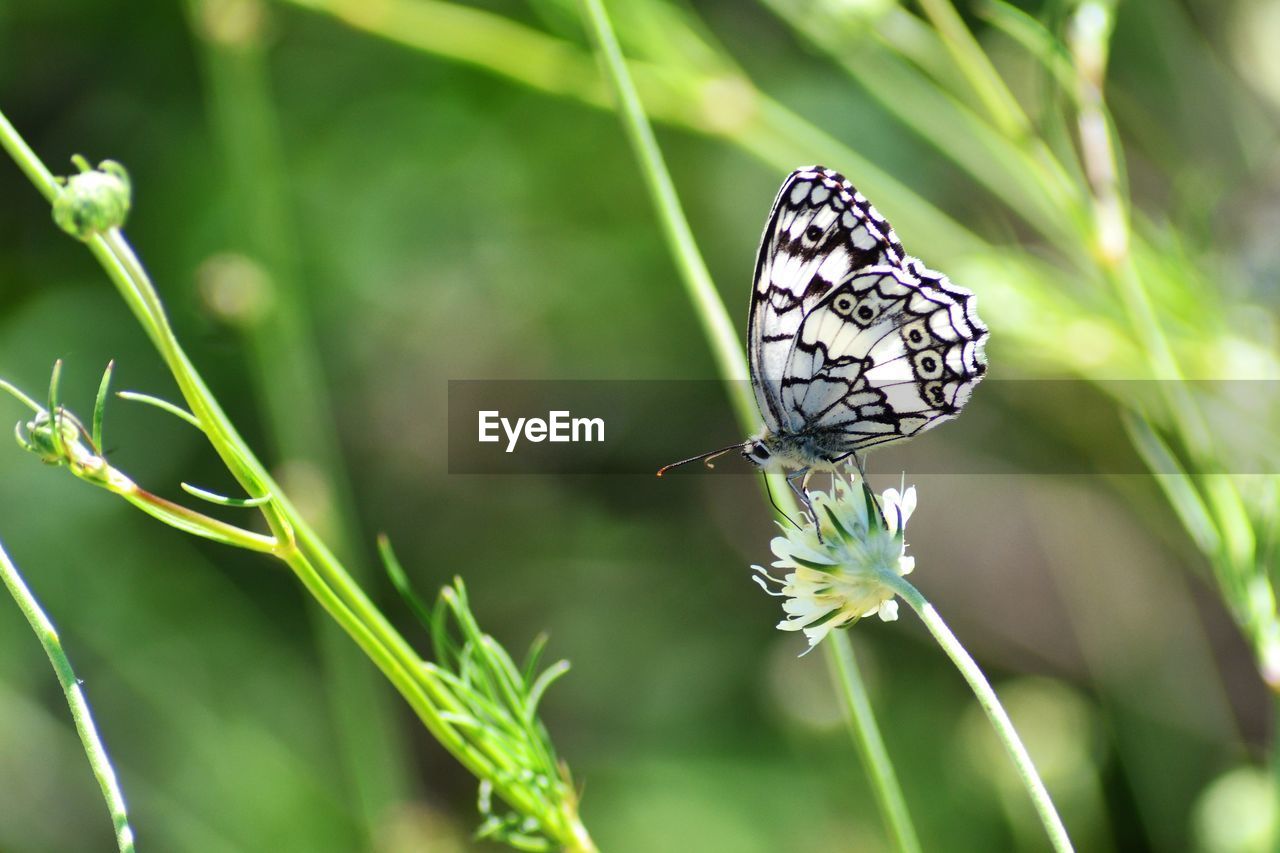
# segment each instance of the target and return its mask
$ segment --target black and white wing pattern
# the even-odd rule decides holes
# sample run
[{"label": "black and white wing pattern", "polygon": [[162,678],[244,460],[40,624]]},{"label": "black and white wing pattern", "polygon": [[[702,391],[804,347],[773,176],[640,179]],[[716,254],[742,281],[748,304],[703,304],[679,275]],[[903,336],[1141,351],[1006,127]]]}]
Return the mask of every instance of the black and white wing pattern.
[{"label": "black and white wing pattern", "polygon": [[816,448],[833,462],[857,450],[906,438],[957,415],[986,369],[982,345],[987,330],[973,311],[973,295],[910,258],[904,267],[876,266],[852,272],[806,315],[797,334],[781,384],[781,405],[789,420],[782,426],[785,433],[814,435]]},{"label": "black and white wing pattern", "polygon": [[839,174],[816,167],[795,171],[783,185],[766,227],[757,267],[749,334],[753,382],[762,414],[771,433],[812,438],[808,446],[825,461],[835,461],[856,450],[905,438],[956,415],[987,368],[983,347],[988,331],[976,313],[974,295],[905,253],[888,223]]},{"label": "black and white wing pattern", "polygon": [[758,405],[770,432],[782,431],[791,420],[783,404],[781,384],[793,344],[805,315],[851,272],[872,265],[902,265],[906,255],[889,225],[847,180],[832,170],[817,166],[795,170],[783,184],[775,200],[764,230],[756,264],[748,333],[750,365]]}]

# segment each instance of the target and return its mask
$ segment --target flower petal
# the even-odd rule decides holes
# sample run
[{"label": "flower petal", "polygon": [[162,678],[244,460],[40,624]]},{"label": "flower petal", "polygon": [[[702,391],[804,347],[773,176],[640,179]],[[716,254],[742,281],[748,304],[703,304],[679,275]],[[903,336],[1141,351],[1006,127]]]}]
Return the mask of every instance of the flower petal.
[{"label": "flower petal", "polygon": [[917,503],[917,496],[915,486],[908,487],[902,498],[900,503],[902,518],[904,525],[916,509]]},{"label": "flower petal", "polygon": [[907,521],[916,508],[916,488],[887,489],[878,500],[851,472],[836,480],[830,493],[813,492],[809,495],[826,534],[820,541],[812,519],[800,529],[783,529],[783,535],[773,538],[769,544],[776,559],[772,564],[773,573],[760,566],[753,566],[753,580],[770,594],[780,598],[785,617],[777,626],[779,630],[804,632],[811,650],[836,628],[847,627],[863,617],[876,614],[884,621],[896,620],[900,608],[893,591],[881,581],[887,572],[906,575],[915,568],[915,557],[907,556],[904,534]]}]

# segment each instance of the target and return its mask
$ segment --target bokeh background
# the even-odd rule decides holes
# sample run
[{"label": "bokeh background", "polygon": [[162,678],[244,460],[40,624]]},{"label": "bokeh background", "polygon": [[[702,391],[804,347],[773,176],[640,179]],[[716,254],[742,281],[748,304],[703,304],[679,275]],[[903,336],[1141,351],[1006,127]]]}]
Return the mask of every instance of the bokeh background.
[{"label": "bokeh background", "polygon": [[[243,433],[362,573],[371,595],[425,651],[425,637],[375,566],[373,533],[388,531],[421,592],[464,576],[482,625],[515,651],[546,630],[550,653],[574,664],[542,706],[553,739],[584,787],[583,818],[603,849],[622,851],[879,851],[889,844],[819,654],[797,659],[803,642],[774,630],[778,605],[749,581],[748,564],[766,561],[773,524],[751,477],[448,475],[446,392],[448,379],[714,379],[715,371],[571,3],[59,1],[0,5],[0,107],[56,172],[76,153],[124,162],[136,188],[128,234],[157,282],[182,340]],[[1224,571],[1246,572],[1266,599],[1276,478],[1234,477],[1244,510],[1214,538],[1150,476],[1027,474],[978,433],[945,445],[987,474],[912,476],[921,496],[909,537],[919,584],[995,680],[1083,851],[1270,850],[1277,821],[1270,696]],[[142,850],[475,850],[475,784],[423,731],[395,693],[331,630],[289,574],[259,558],[190,539],[0,443],[0,536],[59,626],[122,778]],[[760,223],[789,169],[815,161],[843,170],[895,224],[908,249],[980,294],[994,378],[1142,378],[1153,374],[1105,247],[1078,213],[1106,206],[1105,185],[1070,167],[1059,185],[1094,203],[1056,205],[1013,153],[1037,150],[987,122],[918,9],[886,1],[611,2],[696,236],[729,309],[743,321]],[[1198,378],[1275,379],[1280,4],[1263,0],[1128,0],[1116,14],[1106,89],[1123,156],[1118,193],[1132,199],[1136,266],[1184,373]],[[1042,832],[965,685],[906,609],[900,622],[858,624],[851,635],[926,850],[1043,850]],[[35,391],[65,358],[65,399],[87,412],[103,364],[116,358],[118,387],[176,395],[159,359],[90,256],[53,226],[45,203],[8,162],[0,165],[0,374]],[[49,667],[15,606],[0,606],[0,850],[110,850],[110,827]],[[1065,163],[1079,148],[1076,121],[1088,98],[1088,53],[1052,40],[1082,26],[1077,3],[960,3],[961,11],[1046,145]],[[197,433],[153,410],[116,401],[107,413],[107,445],[117,466],[170,498],[182,479],[221,491],[233,486]],[[1090,421],[1048,420],[1030,412],[1019,425],[1050,460],[1100,454]],[[1175,420],[1151,409],[1150,424],[1188,464]]]}]

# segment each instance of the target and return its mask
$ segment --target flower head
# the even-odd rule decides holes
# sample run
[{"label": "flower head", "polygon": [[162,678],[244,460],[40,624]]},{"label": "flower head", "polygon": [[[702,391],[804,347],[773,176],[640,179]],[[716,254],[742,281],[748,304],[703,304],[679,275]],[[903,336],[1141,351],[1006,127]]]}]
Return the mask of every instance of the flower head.
[{"label": "flower head", "polygon": [[773,568],[791,570],[780,579],[759,566],[752,566],[758,574],[754,579],[769,594],[784,598],[783,609],[788,616],[776,626],[783,631],[803,631],[811,649],[833,629],[848,626],[861,617],[877,613],[884,622],[897,619],[895,591],[885,583],[886,576],[908,574],[914,567],[914,558],[905,555],[905,525],[916,505],[915,488],[886,490],[878,501],[859,477],[836,477],[832,492],[809,493],[822,532],[811,521],[772,540]]},{"label": "flower head", "polygon": [[72,157],[81,172],[68,178],[53,202],[52,213],[57,225],[72,236],[85,240],[114,228],[123,226],[131,206],[131,184],[127,173],[121,165],[113,161],[103,161],[96,170],[90,168],[84,157]]}]

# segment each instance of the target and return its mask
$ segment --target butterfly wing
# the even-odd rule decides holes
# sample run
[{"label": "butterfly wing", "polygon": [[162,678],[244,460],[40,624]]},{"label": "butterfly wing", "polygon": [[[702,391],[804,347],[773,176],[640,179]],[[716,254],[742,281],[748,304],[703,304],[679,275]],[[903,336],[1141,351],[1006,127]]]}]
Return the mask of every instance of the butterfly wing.
[{"label": "butterfly wing", "polygon": [[852,271],[875,265],[901,265],[906,257],[891,227],[842,175],[819,165],[794,171],[783,184],[775,200],[764,229],[756,265],[748,331],[750,366],[758,405],[769,431],[786,430],[794,415],[784,403],[782,385],[795,340],[804,319]]},{"label": "butterfly wing", "polygon": [[988,331],[976,314],[974,295],[908,257],[902,266],[877,266],[850,272],[804,315],[789,354],[780,389],[783,431],[813,435],[830,462],[860,449],[909,437],[958,414],[987,367],[983,348]]}]

